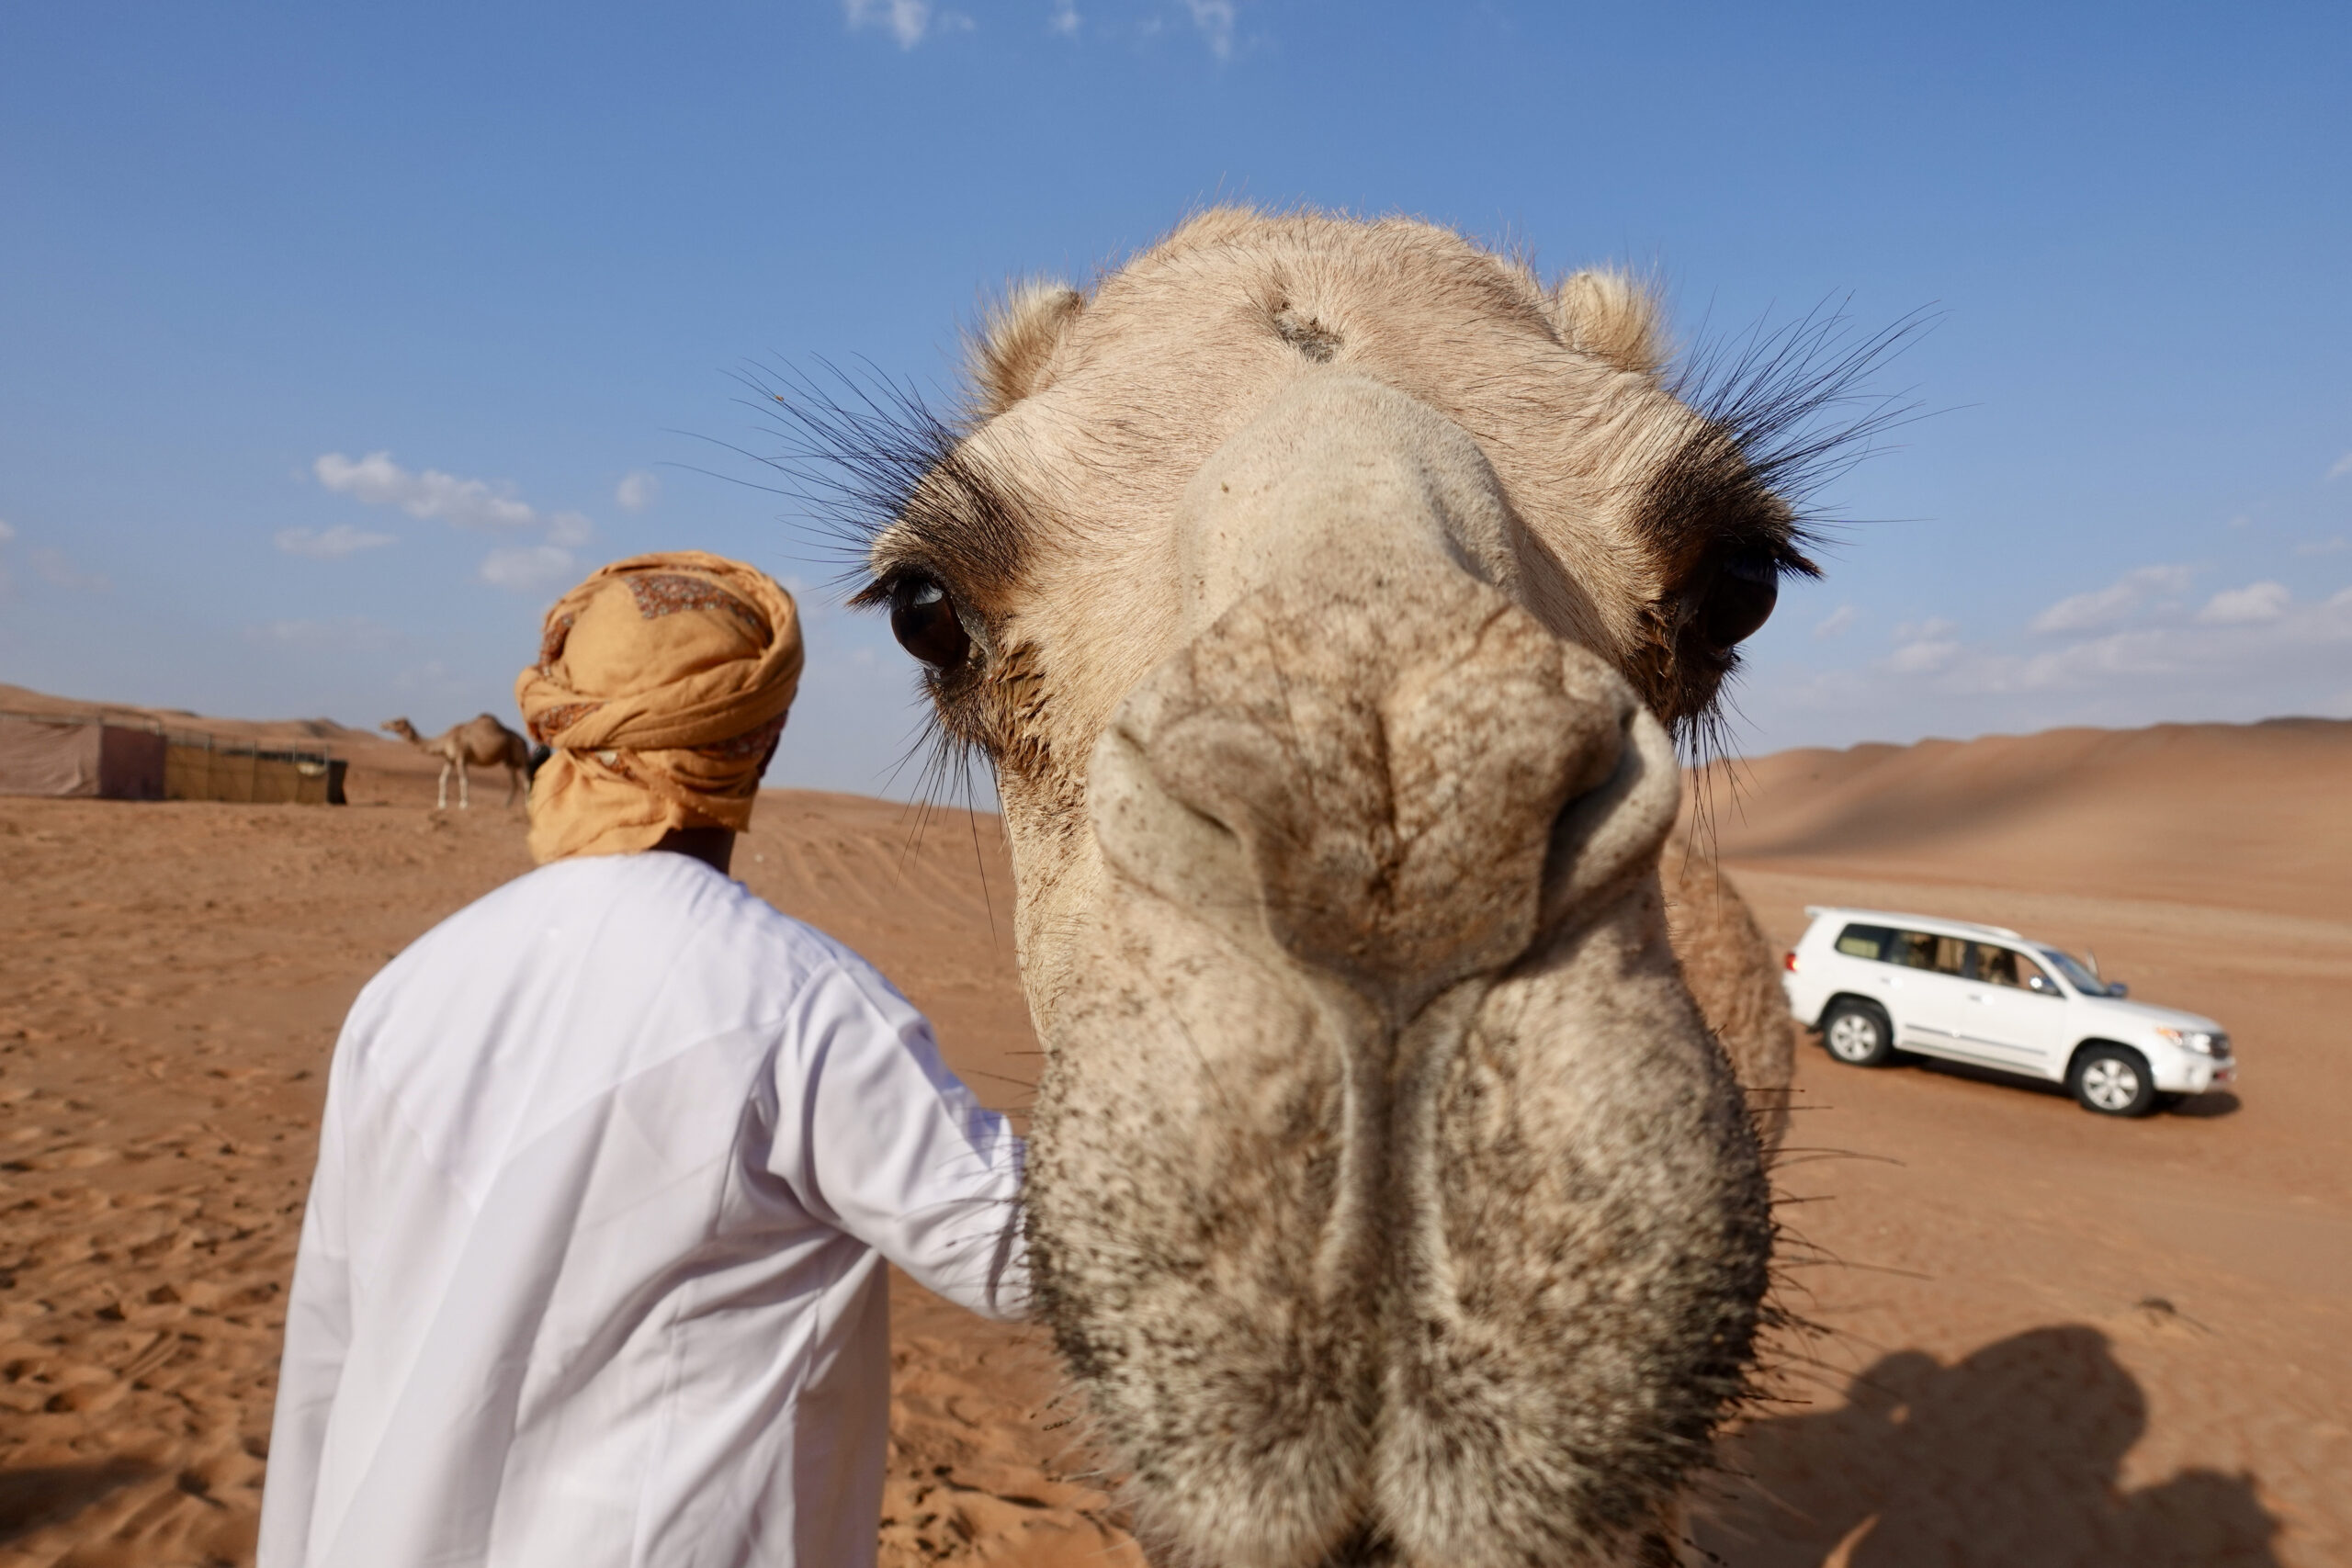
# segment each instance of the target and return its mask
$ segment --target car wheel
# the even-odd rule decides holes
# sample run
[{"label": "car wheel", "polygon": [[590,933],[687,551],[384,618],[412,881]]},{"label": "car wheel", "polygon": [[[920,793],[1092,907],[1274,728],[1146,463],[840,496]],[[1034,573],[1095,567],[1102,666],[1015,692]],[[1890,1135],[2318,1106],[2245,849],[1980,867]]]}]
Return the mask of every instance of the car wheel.
[{"label": "car wheel", "polygon": [[1823,1022],[1824,1043],[1831,1055],[1846,1064],[1860,1066],[1878,1066],[1893,1058],[1892,1027],[1884,1012],[1870,1002],[1842,1000],[1832,1006]]},{"label": "car wheel", "polygon": [[2137,1052],[2120,1046],[2094,1045],[2081,1052],[2073,1065],[2070,1087],[2080,1106],[2098,1114],[2129,1118],[2146,1116],[2156,1107],[2158,1096],[2148,1063]]}]

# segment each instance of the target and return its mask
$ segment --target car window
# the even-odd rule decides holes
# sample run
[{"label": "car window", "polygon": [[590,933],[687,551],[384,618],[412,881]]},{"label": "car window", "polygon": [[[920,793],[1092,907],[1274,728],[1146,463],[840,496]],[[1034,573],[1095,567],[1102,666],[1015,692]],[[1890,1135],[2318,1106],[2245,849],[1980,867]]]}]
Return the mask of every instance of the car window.
[{"label": "car window", "polygon": [[1835,947],[1842,954],[1959,976],[1967,972],[1970,944],[1963,939],[1863,924],[1850,924],[1842,930]]},{"label": "car window", "polygon": [[1884,953],[1884,961],[1906,967],[1957,976],[1962,973],[1968,944],[1964,940],[1910,931],[1894,931]]},{"label": "car window", "polygon": [[1873,960],[1886,960],[1897,935],[1892,929],[1864,924],[1849,924],[1837,939],[1836,951],[1845,955]]},{"label": "car window", "polygon": [[2063,950],[2046,947],[2038,950],[2051,965],[2062,973],[2077,992],[2088,997],[2105,997],[2112,994],[2108,986],[2086,966]]},{"label": "car window", "polygon": [[2063,993],[2055,981],[2043,968],[2030,958],[2020,954],[2016,961],[2019,986],[2037,994],[2052,997],[2062,997]]},{"label": "car window", "polygon": [[2060,993],[2045,971],[2030,957],[2007,948],[1987,944],[1977,944],[1975,977],[1987,984],[2057,997]]}]

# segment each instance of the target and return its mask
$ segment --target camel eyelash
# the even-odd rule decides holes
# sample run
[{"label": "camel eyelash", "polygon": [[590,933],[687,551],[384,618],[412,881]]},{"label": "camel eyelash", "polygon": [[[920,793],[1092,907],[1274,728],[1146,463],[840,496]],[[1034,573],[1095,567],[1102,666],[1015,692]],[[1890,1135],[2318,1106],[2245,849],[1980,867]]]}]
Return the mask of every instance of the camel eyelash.
[{"label": "camel eyelash", "polygon": [[858,375],[820,360],[815,373],[792,367],[747,367],[736,374],[747,395],[736,400],[758,416],[763,450],[720,443],[779,474],[783,483],[762,487],[794,502],[818,530],[824,562],[836,569],[835,588],[856,585],[860,596],[876,586],[870,561],[875,543],[897,520],[930,511],[918,502],[927,476],[952,468],[962,432],[934,411],[912,383],[895,380],[867,364]]},{"label": "camel eyelash", "polygon": [[[970,615],[985,623],[994,587],[1013,581],[1023,560],[1022,514],[1001,477],[986,472],[962,449],[968,430],[937,412],[911,382],[895,380],[865,362],[854,372],[820,360],[814,372],[790,367],[746,367],[736,377],[747,394],[737,400],[759,417],[760,446],[718,444],[776,472],[781,482],[760,487],[795,502],[824,565],[832,568],[831,587],[852,609],[888,609],[901,585],[919,576],[935,581]],[[918,721],[888,782],[916,767],[916,796],[922,821],[944,802],[982,806],[975,771],[986,754],[971,705],[980,675],[975,662],[942,670],[917,660]],[[984,653],[990,639],[983,633],[972,640]]]},{"label": "camel eyelash", "polygon": [[779,491],[798,502],[818,526],[853,607],[873,607],[886,601],[893,569],[923,570],[972,598],[1015,580],[1023,563],[1023,513],[1004,477],[989,470],[966,449],[968,428],[935,411],[913,384],[892,379],[868,365],[857,375],[820,361],[818,375],[787,368],[748,372],[739,378],[753,395],[743,401],[761,414],[776,442],[766,451],[749,454],[786,478]]},{"label": "camel eyelash", "polygon": [[1706,420],[1737,458],[1756,493],[1775,496],[1789,510],[1772,554],[1785,575],[1818,576],[1818,568],[1801,552],[1804,546],[1824,542],[1842,527],[1816,507],[1822,491],[1864,459],[1885,450],[1879,438],[1923,416],[1922,405],[1908,395],[1869,392],[1866,379],[1941,319],[1934,310],[1915,310],[1879,331],[1860,334],[1843,303],[1823,302],[1792,323],[1770,331],[1760,322],[1745,333],[1700,342],[1679,363],[1666,389]]},{"label": "camel eyelash", "polygon": [[[1667,389],[1704,419],[1718,440],[1718,461],[1675,466],[1652,505],[1686,503],[1718,520],[1707,558],[1718,562],[1739,552],[1764,558],[1781,578],[1822,575],[1804,549],[1833,541],[1855,525],[1853,519],[1832,519],[1817,503],[1824,490],[1863,460],[1886,449],[1880,438],[1925,414],[1909,394],[1878,395],[1865,389],[1867,378],[1938,321],[1939,312],[1917,310],[1874,333],[1859,335],[1844,308],[1825,303],[1787,326],[1705,342],[1683,357]],[[1685,850],[1712,853],[1720,807],[1714,793],[1720,782],[1736,803],[1741,785],[1734,732],[1741,722],[1736,691],[1743,663],[1736,648],[1725,652],[1708,700],[1674,726],[1686,765],[1696,775]]]}]

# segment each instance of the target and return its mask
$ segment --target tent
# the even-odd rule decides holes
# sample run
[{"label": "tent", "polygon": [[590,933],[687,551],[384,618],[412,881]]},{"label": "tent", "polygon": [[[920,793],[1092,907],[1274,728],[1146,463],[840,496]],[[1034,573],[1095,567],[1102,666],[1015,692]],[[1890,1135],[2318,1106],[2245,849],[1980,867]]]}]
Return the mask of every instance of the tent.
[{"label": "tent", "polygon": [[94,717],[0,714],[0,795],[155,800],[165,797],[166,738],[158,730],[109,723]]},{"label": "tent", "polygon": [[196,800],[247,803],[344,805],[346,762],[322,753],[268,747],[193,732],[165,731],[159,725],[86,715],[0,714],[0,795],[150,800]]}]

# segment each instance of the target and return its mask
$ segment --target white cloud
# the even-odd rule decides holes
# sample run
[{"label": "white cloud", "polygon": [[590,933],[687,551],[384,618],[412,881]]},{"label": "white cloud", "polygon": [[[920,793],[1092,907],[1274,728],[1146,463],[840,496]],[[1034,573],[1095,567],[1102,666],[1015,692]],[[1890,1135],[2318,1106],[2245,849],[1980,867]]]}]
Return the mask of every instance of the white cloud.
[{"label": "white cloud", "polygon": [[[572,571],[574,549],[594,537],[594,523],[577,511],[543,513],[517,498],[510,482],[462,478],[436,470],[410,471],[394,462],[388,451],[378,451],[356,461],[338,453],[324,454],[314,462],[313,472],[323,487],[369,504],[396,505],[417,518],[439,518],[460,527],[511,530],[545,528],[542,544],[492,550],[478,569],[479,581],[518,591],[535,591],[558,581]],[[338,527],[307,543],[316,547],[339,535],[372,543],[380,537]],[[327,553],[288,543],[288,536],[308,535],[308,530],[289,530],[278,536],[280,547],[300,553]],[[368,545],[342,541],[344,554]]]},{"label": "white cloud", "polygon": [[[2239,694],[2282,671],[2320,671],[2339,664],[2352,671],[2352,587],[2340,591],[2324,604],[2297,609],[2284,586],[2267,581],[2220,593],[2194,618],[2167,616],[2167,624],[2118,630],[2030,654],[2018,651],[2013,641],[1963,643],[1948,622],[1905,629],[1916,635],[1879,669],[1916,694],[1923,689],[1949,696],[2015,699],[2035,694],[2180,695],[2195,689],[2228,688]],[[1858,703],[1874,687],[1868,676],[1849,680],[1847,696]]]},{"label": "white cloud", "polygon": [[1957,623],[1941,617],[1931,617],[1921,622],[1898,624],[1892,635],[1896,641],[1930,640],[1949,637],[1959,629]]},{"label": "white cloud", "polygon": [[[1893,672],[1903,675],[1932,674],[1947,668],[1959,657],[1963,645],[1948,636],[1928,636],[1916,638],[1898,647],[1887,662]],[[1937,622],[1930,625],[1949,629],[1949,623]]]},{"label": "white cloud", "polygon": [[12,526],[4,521],[0,521],[0,544],[15,539],[16,532]]},{"label": "white cloud", "polygon": [[1899,675],[1928,675],[1947,667],[1961,650],[1962,645],[1956,637],[1959,627],[1956,622],[1941,617],[1930,617],[1923,621],[1901,623],[1894,628],[1892,636],[1897,646],[1885,662],[1885,668]]},{"label": "white cloud", "polygon": [[2352,452],[2347,452],[2333,464],[2327,471],[2325,478],[2331,481],[2352,473]]},{"label": "white cloud", "polygon": [[2313,557],[2341,553],[2352,548],[2352,541],[2342,535],[2324,539],[2299,543],[2293,548],[2293,554],[2301,557]]},{"label": "white cloud", "polygon": [[560,583],[572,572],[574,558],[571,550],[551,544],[531,547],[496,550],[484,558],[479,570],[480,581],[495,586],[523,592],[542,590]]},{"label": "white cloud", "polygon": [[922,41],[933,22],[933,8],[928,0],[843,0],[847,26],[854,30],[867,27],[886,28],[902,50],[911,50]]},{"label": "white cloud", "polygon": [[300,618],[273,621],[247,626],[243,634],[248,641],[268,645],[296,648],[311,651],[346,650],[381,651],[398,641],[391,628],[368,617],[356,616],[329,620]]},{"label": "white cloud", "polygon": [[2141,608],[2153,598],[2186,592],[2195,569],[2177,565],[2152,565],[2132,570],[2108,588],[2073,595],[2050,605],[2031,624],[2035,632],[2051,633],[2087,630],[2109,624]]},{"label": "white cloud", "polygon": [[632,513],[643,512],[659,501],[661,487],[658,476],[647,470],[635,470],[624,476],[616,487],[614,501],[622,510]]},{"label": "white cloud", "polygon": [[40,578],[52,586],[71,591],[107,592],[111,586],[109,580],[100,574],[84,571],[77,567],[61,551],[51,547],[40,547],[28,551],[27,559]]},{"label": "white cloud", "polygon": [[391,689],[411,699],[471,700],[481,689],[477,679],[454,670],[441,660],[428,660],[423,664],[397,672],[390,679]]},{"label": "white cloud", "polygon": [[1823,639],[1838,636],[1854,625],[1859,618],[1859,613],[1851,604],[1846,604],[1839,606],[1813,628],[1812,635],[1815,639]]},{"label": "white cloud", "polygon": [[339,453],[322,454],[313,464],[313,473],[323,487],[369,504],[394,504],[419,519],[439,518],[460,527],[514,528],[532,526],[541,520],[534,508],[514,497],[512,483],[459,478],[438,470],[409,471],[393,461],[389,451],[379,451],[355,461]]},{"label": "white cloud", "polygon": [[[2060,725],[2136,726],[2165,721],[2244,721],[2298,712],[2352,717],[2352,587],[2317,590],[2315,597],[2289,597],[2279,584],[2256,583],[2214,599],[2241,601],[2246,618],[2200,616],[2203,600],[2156,604],[2129,624],[2076,636],[2030,637],[2013,627],[1977,639],[1931,623],[1903,627],[1889,656],[1860,655],[1805,669],[1804,660],[1757,673],[1744,700],[1760,750],[1798,744],[1848,745],[1869,739],[1904,741],[1928,734],[2023,733]],[[1841,645],[1811,644],[1823,654]]]},{"label": "white cloud", "polygon": [[1193,24],[1202,34],[1211,53],[1220,61],[1230,59],[1238,14],[1236,0],[1184,0]]},{"label": "white cloud", "polygon": [[1076,37],[1080,29],[1081,18],[1073,0],[1053,0],[1052,13],[1047,25],[1049,32],[1064,37]]},{"label": "white cloud", "polygon": [[2266,624],[2283,618],[2292,599],[2289,590],[2278,582],[2267,581],[2255,582],[2244,588],[2217,592],[2195,617],[2201,624],[2222,626]]},{"label": "white cloud", "polygon": [[277,531],[273,539],[280,551],[312,558],[334,559],[396,543],[396,536],[365,531],[349,525],[337,525],[322,530],[302,527],[291,527]]},{"label": "white cloud", "polygon": [[563,512],[549,515],[546,541],[552,546],[568,548],[584,545],[594,535],[594,525],[588,518],[577,512]]}]

